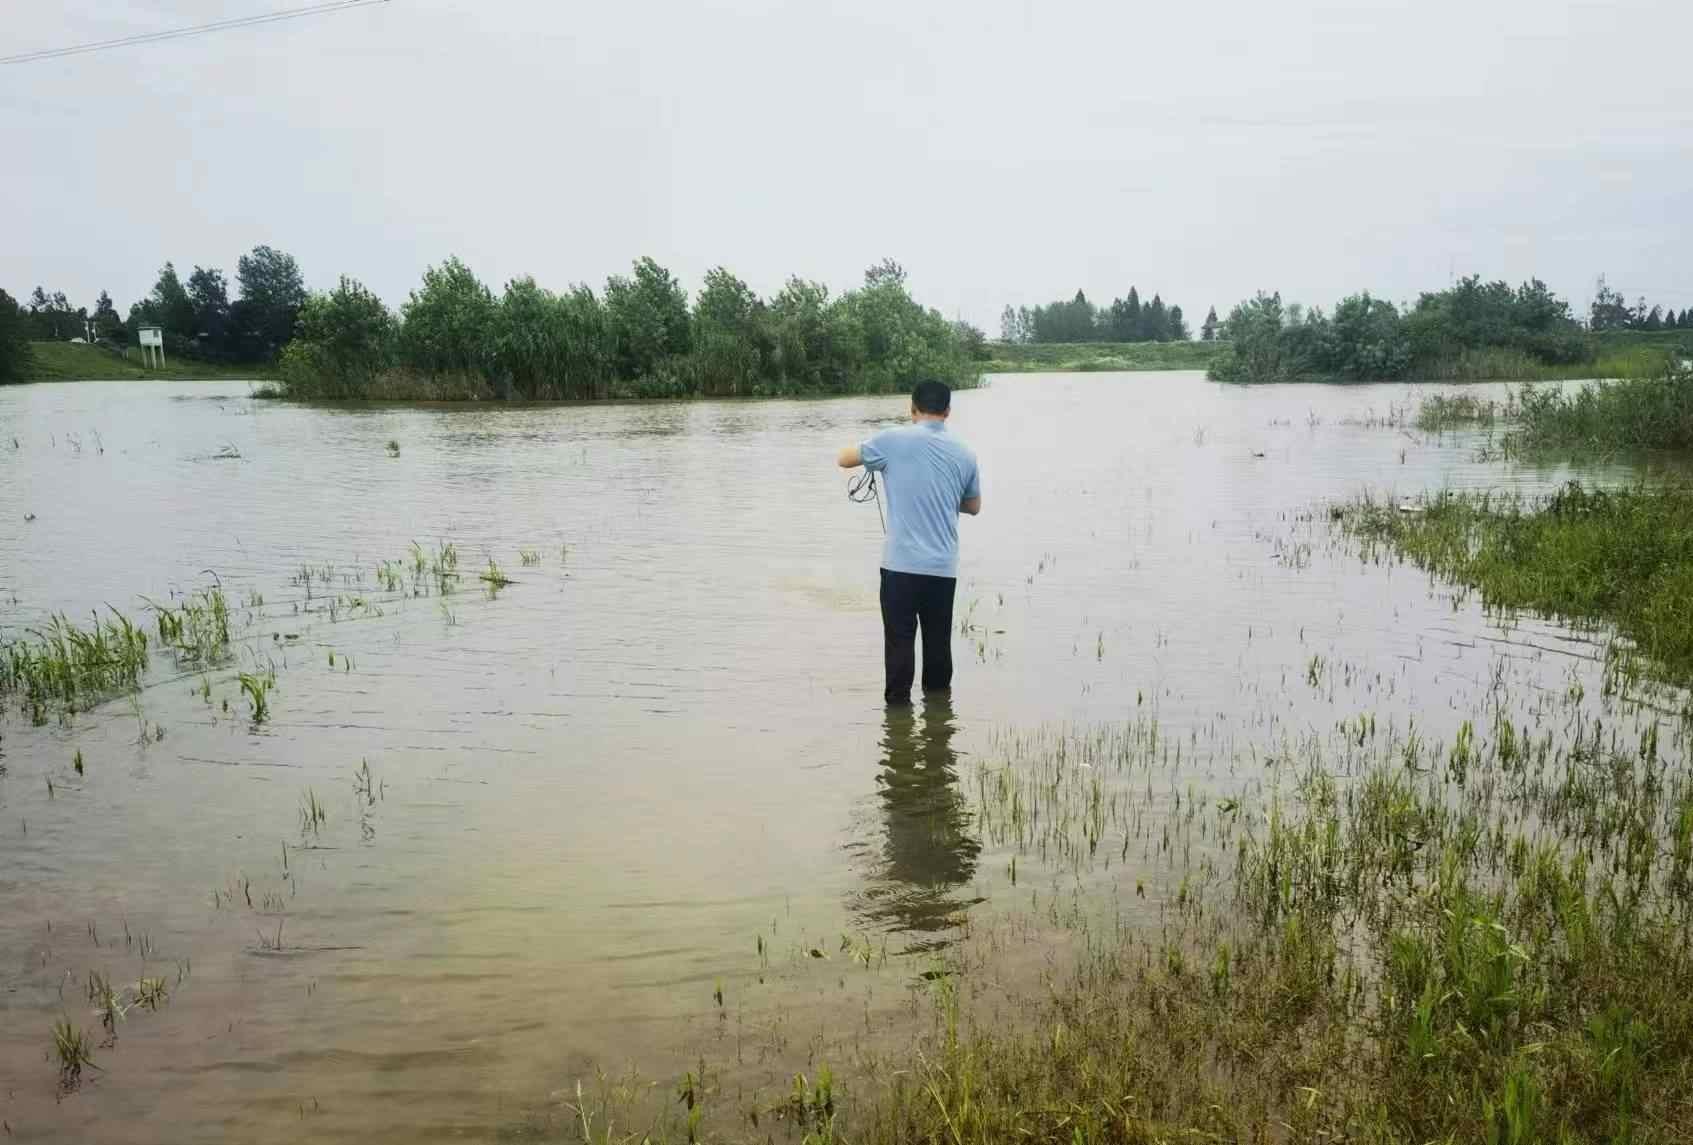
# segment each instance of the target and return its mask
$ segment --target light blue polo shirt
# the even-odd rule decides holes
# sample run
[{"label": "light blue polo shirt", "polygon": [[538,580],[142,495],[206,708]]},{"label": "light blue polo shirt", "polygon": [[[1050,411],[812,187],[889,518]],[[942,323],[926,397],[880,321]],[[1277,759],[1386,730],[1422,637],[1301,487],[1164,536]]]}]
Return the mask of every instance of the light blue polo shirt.
[{"label": "light blue polo shirt", "polygon": [[865,468],[884,475],[884,498],[887,508],[887,530],[882,566],[890,571],[955,578],[958,565],[958,518],[962,501],[980,496],[978,465],[972,450],[947,430],[944,421],[926,420],[878,432],[860,446],[860,456]]}]

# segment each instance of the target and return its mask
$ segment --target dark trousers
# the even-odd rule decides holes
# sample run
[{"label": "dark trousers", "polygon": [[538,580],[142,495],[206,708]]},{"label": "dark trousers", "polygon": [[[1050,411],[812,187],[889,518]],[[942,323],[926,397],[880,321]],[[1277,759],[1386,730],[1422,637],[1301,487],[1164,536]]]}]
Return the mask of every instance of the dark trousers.
[{"label": "dark trousers", "polygon": [[923,639],[922,687],[926,693],[948,690],[952,676],[950,641],[956,579],[881,570],[880,601],[884,630],[885,672],[885,700],[890,703],[909,703],[915,670],[915,640],[920,625]]}]

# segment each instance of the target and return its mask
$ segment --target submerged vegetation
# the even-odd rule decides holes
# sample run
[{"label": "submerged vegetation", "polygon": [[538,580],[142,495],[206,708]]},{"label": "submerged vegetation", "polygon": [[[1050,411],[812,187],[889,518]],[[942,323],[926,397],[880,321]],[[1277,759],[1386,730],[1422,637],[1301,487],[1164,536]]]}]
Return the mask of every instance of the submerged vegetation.
[{"label": "submerged vegetation", "polygon": [[600,296],[583,284],[556,295],[527,278],[513,280],[497,297],[464,263],[454,258],[426,271],[422,285],[396,315],[359,283],[345,277],[334,291],[309,297],[300,313],[297,335],[282,354],[280,396],[303,399],[560,399],[903,392],[923,377],[939,377],[958,387],[972,384],[978,375],[968,347],[981,344],[981,333],[951,322],[912,300],[901,266],[889,260],[868,269],[862,287],[836,296],[823,284],[793,278],[773,299],[763,299],[722,267],[710,271],[692,305],[681,283],[651,259],[639,259],[630,277],[612,276]]},{"label": "submerged vegetation", "polygon": [[1577,389],[1525,385],[1502,400],[1479,398],[1470,394],[1436,394],[1422,400],[1416,419],[1417,427],[1434,432],[1467,425],[1488,428],[1501,424],[1505,430],[1500,443],[1504,453],[1514,456],[1561,454],[1583,455],[1652,450],[1679,452],[1693,451],[1693,368],[1674,361],[1654,375],[1623,380],[1590,382]]},{"label": "submerged vegetation", "polygon": [[1380,381],[1404,379],[1456,381],[1648,376],[1661,371],[1680,352],[1673,341],[1603,338],[1578,322],[1567,303],[1537,279],[1513,288],[1503,282],[1485,283],[1472,275],[1444,291],[1425,292],[1406,310],[1366,293],[1346,297],[1330,312],[1283,303],[1280,294],[1261,294],[1234,307],[1222,328],[1230,347],[1210,369],[1214,380],[1243,383],[1306,381]]},{"label": "submerged vegetation", "polygon": [[[68,716],[111,697],[138,689],[149,662],[150,641],[146,630],[114,608],[107,617],[94,612],[85,627],[62,615],[51,617],[43,627],[26,630],[22,636],[0,643],[0,698],[14,696],[35,723],[45,722],[50,709]],[[183,667],[198,668],[222,663],[230,646],[230,612],[220,587],[192,593],[175,607],[148,602],[155,612],[158,646],[169,650]]]},{"label": "submerged vegetation", "polygon": [[137,687],[148,662],[148,634],[114,609],[108,618],[93,613],[86,628],[61,615],[53,616],[45,626],[0,646],[0,697],[15,696],[37,724],[45,721],[50,706],[70,714],[117,693]]},{"label": "submerged vegetation", "polygon": [[1491,426],[1499,419],[1511,416],[1516,408],[1513,399],[1497,400],[1477,397],[1471,393],[1435,394],[1421,401],[1414,421],[1418,428],[1431,432],[1439,432],[1462,426]]},{"label": "submerged vegetation", "polygon": [[1506,446],[1522,451],[1564,450],[1609,452],[1619,450],[1693,450],[1693,369],[1678,361],[1653,376],[1585,385],[1575,392],[1526,388],[1520,393],[1520,416]]},{"label": "submerged vegetation", "polygon": [[[948,990],[936,991],[942,1019],[935,1037],[850,1108],[851,1139],[874,1142],[1282,1140],[1542,1142],[1684,1139],[1686,1083],[1693,1066],[1693,960],[1686,943],[1693,875],[1693,790],[1649,729],[1636,744],[1579,717],[1567,743],[1502,717],[1490,726],[1465,724],[1449,745],[1359,722],[1274,757],[1271,788],[1254,807],[1230,797],[1185,812],[1232,862],[1232,870],[1195,860],[1163,907],[1161,927],[1095,936],[1074,967],[1029,1000],[1021,1022],[973,1021]],[[1111,761],[1065,740],[1048,755],[1049,799],[1085,809],[1091,770],[1148,768],[1146,756],[1132,750]]]},{"label": "submerged vegetation", "polygon": [[1364,542],[1381,542],[1437,575],[1477,590],[1487,608],[1505,611],[1530,609],[1580,623],[1609,623],[1631,638],[1641,652],[1681,680],[1693,679],[1693,493],[1686,486],[1598,491],[1573,483],[1543,502],[1496,494],[1441,494],[1408,513],[1392,505],[1366,501],[1343,511],[1344,527]]}]

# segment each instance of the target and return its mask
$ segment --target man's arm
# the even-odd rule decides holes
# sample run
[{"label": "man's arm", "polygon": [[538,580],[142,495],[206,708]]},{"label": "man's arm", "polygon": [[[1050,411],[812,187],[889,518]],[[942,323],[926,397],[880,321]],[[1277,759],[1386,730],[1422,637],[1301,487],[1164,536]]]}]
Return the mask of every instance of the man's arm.
[{"label": "man's arm", "polygon": [[857,468],[863,464],[859,446],[854,445],[840,449],[837,456],[837,465],[844,469]]},{"label": "man's arm", "polygon": [[982,501],[979,475],[979,470],[972,454],[959,508],[960,513],[974,516],[980,514]]}]

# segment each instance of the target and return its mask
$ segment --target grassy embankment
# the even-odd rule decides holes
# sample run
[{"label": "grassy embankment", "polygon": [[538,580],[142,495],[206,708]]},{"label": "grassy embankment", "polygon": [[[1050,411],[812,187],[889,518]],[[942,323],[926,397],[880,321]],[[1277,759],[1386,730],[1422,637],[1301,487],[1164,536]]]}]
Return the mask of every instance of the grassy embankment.
[{"label": "grassy embankment", "polygon": [[195,380],[264,379],[274,377],[274,370],[244,366],[217,365],[179,357],[167,357],[166,365],[159,369],[149,369],[142,365],[139,350],[132,349],[127,357],[97,345],[62,342],[36,342],[30,344],[30,365],[24,381],[121,380],[139,379],[154,380]]},{"label": "grassy embankment", "polygon": [[1094,343],[988,344],[989,359],[975,363],[984,373],[1205,370],[1227,344],[1215,342],[1150,342],[1116,343]]}]

